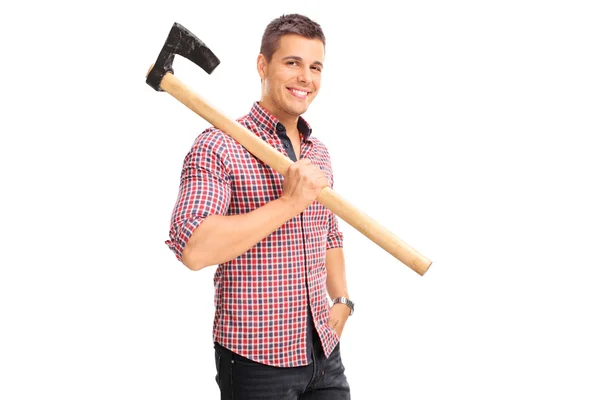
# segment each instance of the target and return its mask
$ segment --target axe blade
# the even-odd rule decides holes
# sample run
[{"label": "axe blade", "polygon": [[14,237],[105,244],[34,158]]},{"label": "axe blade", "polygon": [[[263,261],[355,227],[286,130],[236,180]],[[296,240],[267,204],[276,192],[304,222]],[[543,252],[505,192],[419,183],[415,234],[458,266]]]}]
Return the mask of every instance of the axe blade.
[{"label": "axe blade", "polygon": [[197,65],[210,75],[221,62],[212,51],[197,37],[191,32],[179,23],[175,22],[172,27],[155,63],[149,72],[146,79],[147,84],[157,91],[164,91],[159,87],[166,72],[174,73],[172,65],[175,54],[183,56]]}]

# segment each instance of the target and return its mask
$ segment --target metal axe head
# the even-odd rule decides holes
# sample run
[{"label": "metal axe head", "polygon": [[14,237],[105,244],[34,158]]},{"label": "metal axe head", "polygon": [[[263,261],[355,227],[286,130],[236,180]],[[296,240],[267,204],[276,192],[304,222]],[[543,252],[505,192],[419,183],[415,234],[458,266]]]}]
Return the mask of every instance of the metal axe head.
[{"label": "metal axe head", "polygon": [[159,87],[164,76],[167,72],[174,73],[172,66],[175,53],[184,57],[199,66],[209,74],[220,64],[220,61],[215,55],[205,44],[192,33],[180,24],[175,22],[172,27],[163,47],[155,63],[152,67],[147,76],[146,83],[157,91],[164,91]]}]

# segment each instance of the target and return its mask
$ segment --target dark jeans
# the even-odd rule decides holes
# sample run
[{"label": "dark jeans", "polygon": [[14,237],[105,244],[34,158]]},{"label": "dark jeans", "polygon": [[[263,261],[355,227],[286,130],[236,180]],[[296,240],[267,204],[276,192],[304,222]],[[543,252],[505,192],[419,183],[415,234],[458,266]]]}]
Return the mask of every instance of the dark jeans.
[{"label": "dark jeans", "polygon": [[230,351],[215,342],[215,358],[217,371],[216,380],[219,386],[221,394],[221,400],[251,400],[255,399],[266,400],[350,400],[349,384],[344,373],[345,369],[342,363],[339,343],[335,348],[329,358],[325,358],[316,330],[313,336],[313,362],[306,366],[283,368],[275,367],[257,363]]}]

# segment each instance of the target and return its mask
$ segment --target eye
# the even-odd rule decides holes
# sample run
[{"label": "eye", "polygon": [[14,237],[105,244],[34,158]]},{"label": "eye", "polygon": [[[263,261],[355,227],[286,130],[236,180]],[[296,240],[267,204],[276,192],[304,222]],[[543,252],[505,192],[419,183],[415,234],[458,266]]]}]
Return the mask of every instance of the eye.
[{"label": "eye", "polygon": [[298,62],[296,61],[290,60],[292,61],[287,61],[287,63],[285,64],[290,65],[298,65]]},{"label": "eye", "polygon": [[313,66],[312,69],[317,71],[320,72],[322,71],[322,68],[319,66]]}]

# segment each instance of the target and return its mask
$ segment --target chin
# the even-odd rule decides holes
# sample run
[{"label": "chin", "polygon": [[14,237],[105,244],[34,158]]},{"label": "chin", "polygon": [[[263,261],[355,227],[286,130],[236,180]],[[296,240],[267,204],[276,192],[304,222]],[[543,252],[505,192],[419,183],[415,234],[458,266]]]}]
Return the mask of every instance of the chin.
[{"label": "chin", "polygon": [[296,109],[292,114],[296,116],[300,116],[306,112],[308,108],[305,108],[301,110]]},{"label": "chin", "polygon": [[309,105],[304,106],[300,106],[296,105],[294,107],[290,107],[289,110],[290,110],[292,114],[299,116],[305,113],[308,109]]}]

